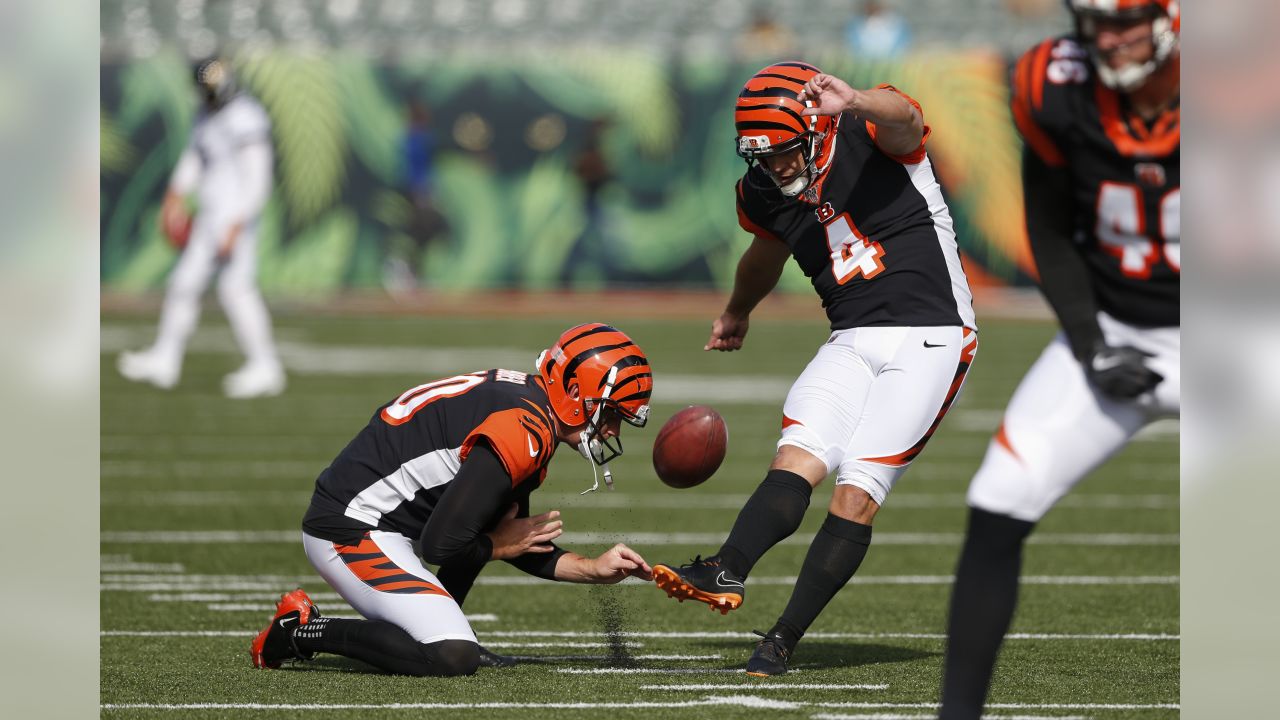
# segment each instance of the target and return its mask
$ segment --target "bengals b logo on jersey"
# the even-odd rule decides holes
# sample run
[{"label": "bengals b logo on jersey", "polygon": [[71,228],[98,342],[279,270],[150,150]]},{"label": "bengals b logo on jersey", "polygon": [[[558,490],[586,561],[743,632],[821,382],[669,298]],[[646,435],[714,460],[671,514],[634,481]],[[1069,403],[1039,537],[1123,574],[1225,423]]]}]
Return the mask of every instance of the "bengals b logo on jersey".
[{"label": "bengals b logo on jersey", "polygon": [[836,214],[830,202],[827,202],[814,210],[816,216],[819,222],[824,223],[832,219]]}]

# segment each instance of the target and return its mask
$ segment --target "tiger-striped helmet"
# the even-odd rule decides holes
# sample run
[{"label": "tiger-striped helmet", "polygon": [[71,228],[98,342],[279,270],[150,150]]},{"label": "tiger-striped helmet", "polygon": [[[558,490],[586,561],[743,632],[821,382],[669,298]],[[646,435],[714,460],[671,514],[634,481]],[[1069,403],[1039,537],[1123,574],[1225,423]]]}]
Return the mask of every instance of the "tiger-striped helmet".
[{"label": "tiger-striped helmet", "polygon": [[620,438],[602,438],[601,431],[615,414],[630,425],[642,428],[647,422],[652,384],[652,376],[646,355],[626,334],[610,326],[599,323],[589,323],[566,330],[551,347],[540,354],[537,360],[537,370],[545,384],[553,412],[564,427],[572,428],[584,425],[578,450],[596,465],[603,465],[622,453]]},{"label": "tiger-striped helmet", "polygon": [[[1099,78],[1108,87],[1125,93],[1141,86],[1149,76],[1169,60],[1178,44],[1180,32],[1180,9],[1178,0],[1065,0],[1075,20],[1077,34],[1088,49]],[[1117,22],[1150,20],[1153,55],[1147,62],[1127,64],[1119,68],[1111,68],[1096,45],[1098,20]]]},{"label": "tiger-striped helmet", "polygon": [[779,188],[788,198],[798,195],[819,178],[829,167],[839,116],[802,116],[802,111],[811,101],[802,102],[796,99],[807,81],[822,71],[804,62],[781,62],[766,67],[751,77],[740,92],[736,103],[735,120],[737,135],[737,152],[751,167],[762,157],[788,152],[800,147],[804,156],[805,168],[797,177]]}]

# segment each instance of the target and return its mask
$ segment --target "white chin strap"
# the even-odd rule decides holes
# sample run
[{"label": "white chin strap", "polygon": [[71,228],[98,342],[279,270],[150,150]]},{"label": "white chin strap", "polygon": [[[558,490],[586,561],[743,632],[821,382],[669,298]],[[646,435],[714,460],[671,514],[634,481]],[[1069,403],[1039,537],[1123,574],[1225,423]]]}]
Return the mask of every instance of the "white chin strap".
[{"label": "white chin strap", "polygon": [[578,447],[580,452],[591,464],[593,471],[593,485],[579,494],[584,495],[599,489],[599,476],[596,469],[598,464],[603,469],[604,481],[609,490],[613,490],[613,482],[612,475],[607,463],[598,463],[596,457],[603,457],[603,451],[599,450],[600,440],[596,437],[594,428],[597,427],[605,405],[603,401],[609,397],[615,384],[618,371],[617,367],[612,367],[610,371],[602,395],[590,420],[581,432]]},{"label": "white chin strap", "polygon": [[[599,476],[596,463],[592,460],[591,464],[593,471],[593,485],[589,488],[581,492],[580,495],[585,495],[599,489]],[[604,479],[606,487],[611,491],[613,490],[613,481],[611,472],[607,464],[602,465]],[[589,461],[591,459],[588,455]]]},{"label": "white chin strap", "polygon": [[809,175],[807,171],[802,171],[796,178],[784,185],[780,185],[779,189],[784,196],[789,197],[793,197],[798,195],[806,189],[810,183]]}]

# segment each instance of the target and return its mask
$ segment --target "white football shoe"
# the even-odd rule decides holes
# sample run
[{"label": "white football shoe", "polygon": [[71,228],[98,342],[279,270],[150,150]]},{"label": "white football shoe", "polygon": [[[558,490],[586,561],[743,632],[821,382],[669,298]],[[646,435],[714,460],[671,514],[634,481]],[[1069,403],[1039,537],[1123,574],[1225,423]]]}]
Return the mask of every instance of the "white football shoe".
[{"label": "white football shoe", "polygon": [[124,352],[118,357],[117,367],[122,376],[131,381],[148,383],[162,389],[172,389],[177,383],[180,373],[180,362],[162,357],[153,350],[134,352]]},{"label": "white football shoe", "polygon": [[226,376],[223,381],[223,391],[228,398],[242,399],[277,396],[284,391],[286,384],[285,374],[279,365],[247,364],[236,371]]}]

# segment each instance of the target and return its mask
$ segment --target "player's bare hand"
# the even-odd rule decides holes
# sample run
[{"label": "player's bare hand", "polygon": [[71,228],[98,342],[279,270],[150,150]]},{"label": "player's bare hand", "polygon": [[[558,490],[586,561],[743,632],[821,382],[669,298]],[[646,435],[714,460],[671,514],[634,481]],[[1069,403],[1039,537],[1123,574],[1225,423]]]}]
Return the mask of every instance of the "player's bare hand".
[{"label": "player's bare hand", "polygon": [[504,560],[514,558],[527,553],[545,553],[553,551],[552,542],[562,534],[563,523],[559,520],[560,512],[556,510],[525,518],[516,518],[517,506],[513,504],[493,531],[489,533],[493,545],[492,560]]},{"label": "player's bare hand", "polygon": [[739,316],[726,312],[714,321],[712,332],[703,350],[734,351],[742,348],[749,325],[749,316]]},{"label": "player's bare hand", "polygon": [[593,560],[593,573],[600,584],[613,584],[621,581],[628,577],[635,577],[645,581],[653,580],[652,569],[646,561],[636,552],[622,543],[618,544]]},{"label": "player's bare hand", "polygon": [[835,76],[819,73],[811,78],[796,97],[801,102],[811,102],[812,105],[803,109],[802,115],[836,115],[847,110],[854,109],[860,93],[845,82]]}]

